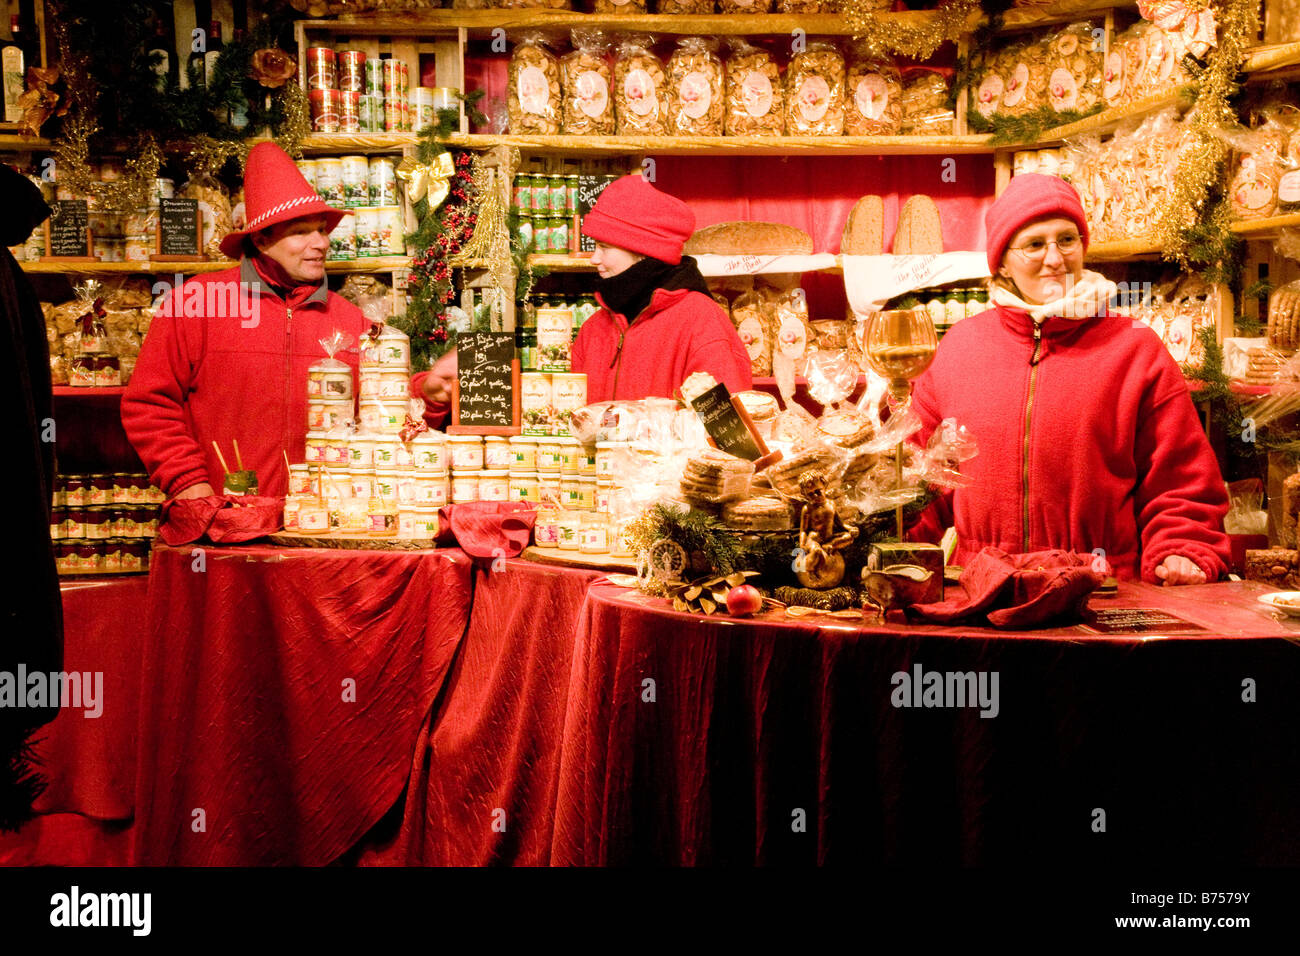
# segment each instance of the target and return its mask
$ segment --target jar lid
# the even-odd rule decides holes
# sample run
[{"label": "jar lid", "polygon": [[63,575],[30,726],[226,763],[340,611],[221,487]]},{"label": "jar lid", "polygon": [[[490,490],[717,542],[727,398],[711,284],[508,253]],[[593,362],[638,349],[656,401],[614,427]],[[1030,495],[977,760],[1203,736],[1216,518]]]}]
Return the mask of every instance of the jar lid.
[{"label": "jar lid", "polygon": [[325,440],[326,436],[326,432],[319,430],[311,430],[313,431],[308,431],[306,437],[308,441],[314,440],[321,441]]},{"label": "jar lid", "polygon": [[291,464],[289,468],[290,472],[305,472],[310,470],[310,465],[306,463],[301,463],[297,464]]},{"label": "jar lid", "polygon": [[479,478],[509,478],[509,471],[506,469],[487,469],[478,472]]},{"label": "jar lid", "polygon": [[511,444],[530,444],[535,443],[540,439],[536,436],[512,436],[509,440]]},{"label": "jar lid", "polygon": [[[581,482],[598,483],[598,479],[594,476],[579,476],[577,480]],[[607,483],[612,484],[612,480]]]},{"label": "jar lid", "polygon": [[377,469],[374,471],[377,476],[382,475],[386,477],[398,477],[402,472],[398,469],[393,468],[385,469]]},{"label": "jar lid", "polygon": [[516,479],[527,480],[539,480],[539,476],[537,472],[521,472],[512,471],[508,474],[512,480]]},{"label": "jar lid", "polygon": [[412,510],[417,513],[426,514],[436,514],[440,510],[440,506],[435,504],[416,504]]},{"label": "jar lid", "polygon": [[498,442],[507,442],[511,439],[501,436],[485,436],[483,440],[487,443]]},{"label": "jar lid", "polygon": [[453,435],[448,437],[446,441],[453,443],[471,443],[482,444],[482,437],[477,435]]},{"label": "jar lid", "polygon": [[581,444],[576,438],[570,437],[560,437],[556,439],[556,442],[567,447],[577,446]]},{"label": "jar lid", "polygon": [[445,444],[447,439],[445,435],[439,432],[421,432],[414,437],[413,443],[434,444]]}]

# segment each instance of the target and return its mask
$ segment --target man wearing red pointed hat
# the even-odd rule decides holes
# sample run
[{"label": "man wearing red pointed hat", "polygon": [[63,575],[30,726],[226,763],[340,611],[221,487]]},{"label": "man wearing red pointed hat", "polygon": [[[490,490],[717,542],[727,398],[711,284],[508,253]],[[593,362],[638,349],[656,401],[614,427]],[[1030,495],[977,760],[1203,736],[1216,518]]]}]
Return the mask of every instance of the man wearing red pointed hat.
[{"label": "man wearing red pointed hat", "polygon": [[[325,205],[283,149],[264,141],[250,151],[245,174],[246,227],[223,238],[220,251],[240,263],[233,268],[192,278],[164,300],[152,323],[121,405],[124,428],[154,482],[171,498],[202,497],[221,490],[225,475],[212,442],[219,443],[231,468],[234,441],[239,443],[244,468],[256,471],[262,495],[284,495],[288,488],[284,460],[304,461],[309,367],[325,358],[320,341],[339,329],[357,341],[369,324],[356,307],[328,289],[324,269],[330,233],[348,212]],[[335,356],[356,368],[356,349]]]},{"label": "man wearing red pointed hat", "polygon": [[715,302],[693,258],[682,256],[683,245],[695,229],[695,216],[685,202],[657,190],[638,173],[622,177],[606,187],[583,223],[583,232],[597,242],[592,261],[597,270],[596,297],[602,308],[585,321],[572,350],[572,370],[587,374],[587,402],[675,396],[682,382],[693,373],[702,372],[725,384],[733,394],[751,388],[751,364],[741,340],[725,312]]}]

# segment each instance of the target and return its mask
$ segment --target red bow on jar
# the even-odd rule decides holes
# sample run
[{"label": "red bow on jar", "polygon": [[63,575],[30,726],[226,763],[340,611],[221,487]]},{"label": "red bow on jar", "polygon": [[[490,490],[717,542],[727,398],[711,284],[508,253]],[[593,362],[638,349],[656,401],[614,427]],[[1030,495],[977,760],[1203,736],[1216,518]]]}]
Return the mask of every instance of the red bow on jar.
[{"label": "red bow on jar", "polygon": [[423,419],[415,420],[408,412],[405,417],[405,422],[399,433],[400,440],[404,443],[409,443],[419,434],[423,432],[429,431],[429,427]]}]

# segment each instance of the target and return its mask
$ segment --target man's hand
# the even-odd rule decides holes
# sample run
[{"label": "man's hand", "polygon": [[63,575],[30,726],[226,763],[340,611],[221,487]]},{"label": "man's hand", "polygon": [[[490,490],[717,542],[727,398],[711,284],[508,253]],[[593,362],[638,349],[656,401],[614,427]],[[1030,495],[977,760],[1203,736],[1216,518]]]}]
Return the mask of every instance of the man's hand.
[{"label": "man's hand", "polygon": [[191,486],[178,493],[175,497],[177,500],[188,499],[210,496],[216,494],[210,484],[203,482]]},{"label": "man's hand", "polygon": [[426,401],[446,404],[450,404],[452,397],[452,386],[457,374],[457,361],[456,350],[453,349],[439,359],[432,367],[429,375],[425,377],[421,385],[423,397]]},{"label": "man's hand", "polygon": [[1192,584],[1204,584],[1207,580],[1206,575],[1197,564],[1180,555],[1170,555],[1155,570],[1156,577],[1161,580],[1162,584],[1168,586]]}]

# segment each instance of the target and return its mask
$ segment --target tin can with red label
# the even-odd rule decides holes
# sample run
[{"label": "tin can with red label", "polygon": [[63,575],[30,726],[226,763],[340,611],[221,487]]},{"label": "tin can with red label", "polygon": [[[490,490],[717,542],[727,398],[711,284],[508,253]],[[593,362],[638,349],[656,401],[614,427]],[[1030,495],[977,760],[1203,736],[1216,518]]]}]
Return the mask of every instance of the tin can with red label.
[{"label": "tin can with red label", "polygon": [[345,133],[361,132],[360,109],[360,103],[361,93],[354,91],[340,91],[339,131]]},{"label": "tin can with red label", "polygon": [[339,133],[340,107],[340,95],[337,90],[329,89],[312,89],[309,94],[311,109],[312,126],[313,132],[324,133]]},{"label": "tin can with red label", "polygon": [[346,50],[338,55],[337,77],[338,81],[338,88],[343,91],[365,92],[366,78],[365,65],[367,57],[364,52],[357,50]]},{"label": "tin can with red label", "polygon": [[384,132],[401,132],[404,115],[402,108],[403,103],[397,100],[385,98],[384,107]]},{"label": "tin can with red label", "polygon": [[314,47],[307,50],[307,87],[309,91],[321,89],[337,89],[336,54],[332,48],[324,47]]},{"label": "tin can with red label", "polygon": [[396,100],[402,96],[402,62],[392,58],[382,59],[383,85],[383,90],[386,100]]}]

